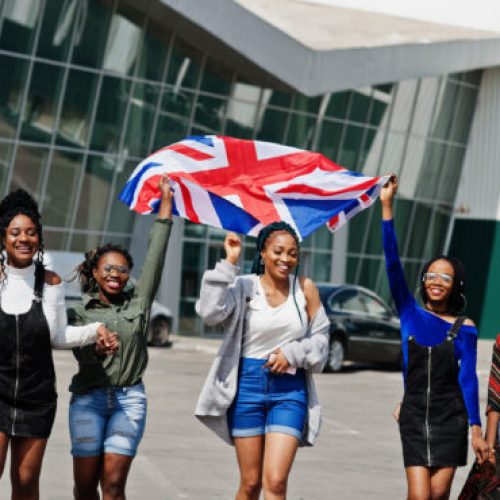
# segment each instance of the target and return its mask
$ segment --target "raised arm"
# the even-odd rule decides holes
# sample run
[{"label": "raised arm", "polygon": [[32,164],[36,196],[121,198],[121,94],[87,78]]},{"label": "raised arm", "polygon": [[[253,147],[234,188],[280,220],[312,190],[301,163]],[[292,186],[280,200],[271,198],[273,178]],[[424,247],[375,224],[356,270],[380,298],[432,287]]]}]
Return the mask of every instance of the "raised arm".
[{"label": "raised arm", "polygon": [[153,224],[149,237],[148,248],[142,269],[141,274],[135,289],[135,295],[142,299],[145,308],[149,308],[153,300],[157,290],[162,273],[172,224],[172,204],[173,194],[169,182],[168,176],[164,175],[159,184],[162,195],[158,215]]},{"label": "raised arm", "polygon": [[408,288],[399,256],[397,241],[393,220],[393,202],[398,186],[396,175],[392,175],[387,183],[381,190],[380,198],[382,207],[382,216],[383,244],[386,264],[386,268],[391,292],[400,315],[407,309],[415,305],[415,301]]},{"label": "raised arm", "polygon": [[224,243],[224,247],[226,254],[226,259],[218,262],[213,270],[206,271],[203,276],[200,291],[200,297],[195,306],[196,311],[203,319],[206,324],[212,326],[220,323],[226,320],[234,310],[235,302],[233,291],[230,287],[235,281],[239,269],[237,265],[241,252],[241,240],[237,234],[231,232],[227,234]]}]

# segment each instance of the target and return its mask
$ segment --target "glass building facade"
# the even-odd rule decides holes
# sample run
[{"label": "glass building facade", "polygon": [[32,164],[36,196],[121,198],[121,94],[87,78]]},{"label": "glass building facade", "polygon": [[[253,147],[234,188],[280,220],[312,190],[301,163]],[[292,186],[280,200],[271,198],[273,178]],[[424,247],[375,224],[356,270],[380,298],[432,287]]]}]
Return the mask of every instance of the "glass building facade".
[{"label": "glass building facade", "polygon": [[[117,201],[117,195],[136,164],[153,150],[189,135],[218,134],[280,143],[318,151],[345,167],[372,175],[393,172],[400,176],[400,193],[396,209],[401,254],[409,280],[414,282],[419,268],[430,256],[443,251],[481,77],[479,71],[389,83],[311,97],[283,89],[282,83],[273,88],[244,77],[213,54],[191,44],[180,31],[141,14],[127,2],[108,0],[0,0],[0,194],[21,187],[32,193],[41,205],[47,249],[81,252],[107,241],[130,245],[135,216]],[[179,293],[179,330],[185,333],[202,333],[202,327],[193,310],[202,274],[222,255],[222,231],[188,223],[184,225],[181,289]],[[346,281],[368,287],[388,297],[381,247],[380,217],[377,208],[362,212],[349,223],[346,263]],[[335,263],[332,234],[322,228],[303,243],[302,271],[317,281],[330,281]],[[252,238],[245,239],[245,271],[253,258]]]}]

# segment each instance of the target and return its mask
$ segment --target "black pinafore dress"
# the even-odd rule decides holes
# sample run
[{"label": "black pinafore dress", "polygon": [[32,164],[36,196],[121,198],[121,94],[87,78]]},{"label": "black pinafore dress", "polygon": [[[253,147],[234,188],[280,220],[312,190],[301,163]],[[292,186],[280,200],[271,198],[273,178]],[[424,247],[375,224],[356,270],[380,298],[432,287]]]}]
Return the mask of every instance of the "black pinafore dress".
[{"label": "black pinafore dress", "polygon": [[399,425],[403,451],[404,466],[449,467],[461,466],[466,464],[468,442],[468,418],[458,379],[458,370],[455,354],[454,340],[464,321],[465,317],[458,317],[442,344],[430,347],[424,346],[417,343],[414,337],[409,337],[408,348],[408,368],[405,393],[401,407]]},{"label": "black pinafore dress", "polygon": [[16,315],[5,313],[0,307],[0,431],[10,436],[38,438],[49,438],[55,417],[57,397],[49,326],[42,307],[42,300],[45,276],[42,269],[35,272],[34,298],[28,312]]}]

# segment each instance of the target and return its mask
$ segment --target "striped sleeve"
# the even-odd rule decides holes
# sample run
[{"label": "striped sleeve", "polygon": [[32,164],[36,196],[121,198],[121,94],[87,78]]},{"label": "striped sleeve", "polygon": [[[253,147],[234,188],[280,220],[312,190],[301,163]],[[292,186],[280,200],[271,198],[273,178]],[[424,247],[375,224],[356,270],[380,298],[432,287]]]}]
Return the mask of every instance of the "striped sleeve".
[{"label": "striped sleeve", "polygon": [[499,335],[493,349],[492,361],[489,379],[488,390],[487,412],[491,410],[498,412],[500,412],[500,335]]}]

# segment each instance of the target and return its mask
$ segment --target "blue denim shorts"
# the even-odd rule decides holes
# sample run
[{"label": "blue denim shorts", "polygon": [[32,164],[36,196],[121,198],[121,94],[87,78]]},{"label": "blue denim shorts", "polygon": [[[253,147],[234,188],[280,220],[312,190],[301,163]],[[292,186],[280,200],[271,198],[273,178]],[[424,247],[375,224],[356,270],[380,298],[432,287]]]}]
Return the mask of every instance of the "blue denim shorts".
[{"label": "blue denim shorts", "polygon": [[228,420],[230,431],[232,437],[247,437],[261,435],[271,432],[278,432],[288,434],[302,440],[308,412],[308,398],[305,374],[302,369],[298,369],[295,375],[285,374],[281,375],[273,374],[265,366],[267,359],[242,358],[240,362],[237,394],[228,412]]},{"label": "blue denim shorts", "polygon": [[104,453],[114,453],[134,457],[143,435],[146,421],[147,400],[143,383],[131,386],[96,389],[84,394],[73,394],[69,408],[69,424],[72,447],[71,452],[73,456],[80,457],[98,456]]}]

